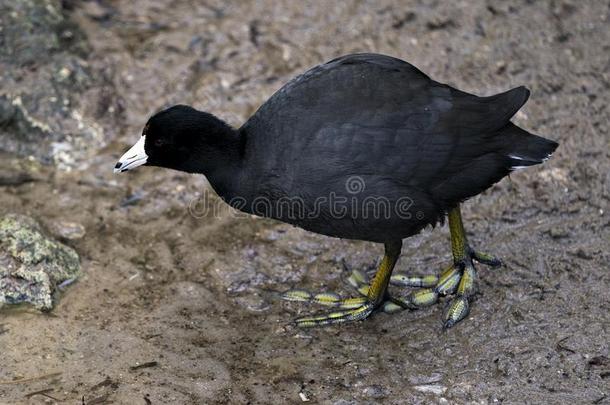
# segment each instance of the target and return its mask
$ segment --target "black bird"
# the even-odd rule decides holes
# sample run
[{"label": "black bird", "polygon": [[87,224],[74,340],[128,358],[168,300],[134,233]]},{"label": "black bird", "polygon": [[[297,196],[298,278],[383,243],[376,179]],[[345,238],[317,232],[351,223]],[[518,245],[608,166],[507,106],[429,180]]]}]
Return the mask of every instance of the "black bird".
[{"label": "black bird", "polygon": [[[341,309],[325,315],[297,319],[297,325],[304,326],[327,325],[363,319],[381,306],[388,312],[401,308],[414,308],[435,303],[441,295],[456,294],[443,319],[445,327],[451,327],[467,315],[476,277],[473,261],[499,266],[500,260],[471,248],[466,238],[460,212],[460,203],[482,192],[514,170],[543,163],[558,146],[556,142],[531,134],[509,121],[527,100],[530,92],[523,86],[490,97],[478,97],[435,81],[407,62],[380,54],[351,54],[315,67],[290,81],[278,91],[238,130],[210,114],[180,104],[151,116],[139,141],[116,163],[115,172],[122,172],[145,164],[205,175],[214,189],[225,202],[245,212],[277,219],[323,235],[384,243],[385,255],[370,285],[365,287],[366,278],[357,271],[349,278],[364,296],[344,299],[332,293],[311,294],[303,290],[291,290],[284,294],[285,299],[317,302]],[[447,215],[450,229],[453,263],[441,276],[411,277],[390,274],[401,252],[402,240],[444,220]],[[390,281],[403,286],[422,287],[409,295],[390,296],[386,290]]]}]

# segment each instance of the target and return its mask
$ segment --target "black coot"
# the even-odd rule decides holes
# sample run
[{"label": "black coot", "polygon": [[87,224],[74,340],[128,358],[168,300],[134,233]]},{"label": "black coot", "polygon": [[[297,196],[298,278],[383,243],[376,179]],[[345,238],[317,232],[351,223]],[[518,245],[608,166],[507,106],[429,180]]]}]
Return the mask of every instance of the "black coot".
[{"label": "black coot", "polygon": [[[341,57],[312,69],[290,81],[276,93],[238,130],[210,114],[181,104],[162,111],[149,118],[139,141],[116,163],[115,171],[122,172],[144,164],[204,174],[223,200],[243,211],[284,221],[314,232],[336,237],[385,243],[385,255],[375,276],[369,286],[365,276],[357,272],[349,278],[361,293],[360,297],[343,299],[332,293],[311,294],[303,290],[291,290],[284,294],[285,299],[316,302],[337,308],[333,313],[296,320],[299,326],[325,325],[366,318],[375,308],[383,307],[387,311],[431,305],[442,295],[456,294],[445,315],[444,325],[450,327],[467,315],[476,277],[472,260],[498,266],[499,260],[469,247],[462,225],[459,204],[493,185],[513,170],[541,163],[557,148],[557,143],[529,133],[509,121],[528,99],[529,90],[520,87],[490,97],[478,97],[434,81],[409,63],[392,57],[375,54],[355,54]],[[454,263],[441,275],[418,278],[390,274],[400,253],[403,239],[443,220],[446,215],[449,219]],[[408,294],[389,296],[386,288],[391,281],[395,284],[422,288]]]}]

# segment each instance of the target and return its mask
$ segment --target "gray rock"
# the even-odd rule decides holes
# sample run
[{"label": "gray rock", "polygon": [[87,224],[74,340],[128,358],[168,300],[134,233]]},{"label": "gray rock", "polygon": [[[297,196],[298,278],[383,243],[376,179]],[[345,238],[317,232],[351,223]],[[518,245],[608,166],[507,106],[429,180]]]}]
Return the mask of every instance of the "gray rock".
[{"label": "gray rock", "polygon": [[60,0],[17,0],[0,2],[0,82],[0,150],[26,156],[32,155],[44,163],[55,163],[64,168],[75,167],[82,159],[105,143],[104,122],[111,124],[121,111],[108,72],[95,67],[88,59],[89,47],[84,35],[76,25],[67,19]]},{"label": "gray rock", "polygon": [[0,187],[7,186],[19,186],[25,183],[34,182],[43,178],[42,170],[43,166],[39,162],[34,159],[22,158],[15,157],[14,155],[3,152],[0,151]]},{"label": "gray rock", "polygon": [[30,303],[40,310],[50,310],[53,306],[53,294],[56,288],[77,278],[80,272],[79,256],[73,249],[47,237],[43,232],[39,224],[32,218],[26,216],[10,214],[0,219],[0,308],[6,304]]}]

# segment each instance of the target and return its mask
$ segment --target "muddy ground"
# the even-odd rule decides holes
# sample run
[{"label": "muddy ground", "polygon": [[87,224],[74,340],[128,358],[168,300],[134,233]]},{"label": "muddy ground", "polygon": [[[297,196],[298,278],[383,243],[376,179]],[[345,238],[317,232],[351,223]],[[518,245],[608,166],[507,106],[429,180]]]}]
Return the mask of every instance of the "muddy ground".
[{"label": "muddy ground", "polygon": [[[0,215],[13,212],[31,215],[52,231],[65,222],[79,223],[87,229],[84,237],[66,241],[80,253],[84,275],[62,294],[54,311],[43,314],[24,306],[0,312],[0,403],[173,404],[210,403],[323,403],[327,404],[402,403],[610,403],[609,302],[610,227],[609,44],[608,1],[332,1],[98,1],[62,1],[62,13],[84,33],[90,46],[85,52],[90,69],[105,74],[109,93],[121,110],[109,105],[109,114],[90,113],[84,122],[102,122],[103,137],[88,138],[86,152],[67,165],[47,164],[29,181],[0,186]],[[221,203],[210,193],[204,178],[150,167],[118,176],[111,171],[120,154],[136,140],[147,117],[162,106],[180,102],[213,112],[237,126],[291,76],[336,56],[357,51],[376,51],[407,59],[436,79],[478,94],[490,94],[523,84],[533,91],[529,102],[514,119],[522,126],[561,142],[558,152],[545,165],[516,173],[464,205],[464,216],[472,245],[499,255],[506,265],[493,271],[480,265],[480,292],[468,318],[452,330],[441,331],[443,305],[391,315],[378,314],[362,323],[316,330],[297,330],[287,325],[291,318],[315,309],[279,301],[275,292],[294,287],[345,289],[343,260],[350,267],[370,269],[383,251],[380,245],[322,237],[266,219],[236,218],[227,210],[203,210]],[[420,274],[438,270],[451,259],[446,226],[407,239],[396,271]],[[9,168],[17,155],[5,153],[0,158]],[[88,97],[76,91],[71,97]]]}]

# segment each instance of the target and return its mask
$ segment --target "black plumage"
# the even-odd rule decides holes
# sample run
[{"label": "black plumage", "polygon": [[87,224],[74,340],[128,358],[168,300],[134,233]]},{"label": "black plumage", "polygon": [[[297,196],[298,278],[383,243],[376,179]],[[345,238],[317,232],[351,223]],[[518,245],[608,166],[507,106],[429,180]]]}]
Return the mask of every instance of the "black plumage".
[{"label": "black plumage", "polygon": [[[283,295],[285,299],[323,302],[346,309],[326,316],[302,318],[296,322],[301,326],[325,325],[363,319],[379,306],[393,312],[392,305],[404,308],[415,308],[435,303],[441,295],[456,294],[445,315],[445,327],[453,326],[468,314],[470,300],[475,290],[475,262],[498,266],[499,260],[488,254],[476,251],[468,244],[459,209],[459,203],[480,193],[516,169],[542,163],[557,147],[558,143],[529,133],[509,121],[528,99],[529,91],[523,86],[490,97],[477,97],[432,80],[412,65],[396,58],[374,54],[356,54],[341,57],[312,69],[290,81],[276,93],[238,130],[210,114],[180,104],[150,117],[139,141],[118,162],[115,171],[123,171],[145,164],[205,174],[215,190],[226,202],[243,211],[280,220],[324,235],[385,243],[385,254],[374,279],[358,290],[367,296],[343,301],[332,295],[315,296],[298,289]],[[396,281],[403,286],[428,287],[406,297],[389,297],[387,290],[403,239],[443,220],[448,214],[454,264],[439,277],[399,277]]]},{"label": "black plumage", "polygon": [[[529,91],[523,86],[489,97],[478,97],[434,81],[409,63],[392,57],[374,54],[356,54],[341,57],[314,68],[292,80],[271,97],[240,129],[234,130],[211,115],[183,106],[173,107],[152,117],[148,123],[146,149],[150,164],[207,174],[212,185],[226,201],[247,212],[273,217],[314,232],[337,237],[381,242],[408,237],[429,224],[435,224],[456,204],[483,191],[508,174],[512,168],[540,163],[552,153],[558,143],[528,133],[510,122],[511,118],[528,99]],[[381,215],[381,208],[363,200],[380,198],[389,203],[391,215]],[[334,194],[340,202],[349,199],[344,208],[335,212],[324,201]],[[153,142],[158,136],[173,140],[161,152],[156,152]],[[348,181],[361,182],[364,189],[358,193],[349,193]],[[400,203],[411,204],[405,213],[396,213]],[[174,144],[182,149],[173,154],[167,149]],[[293,211],[281,198],[293,200]]]}]

